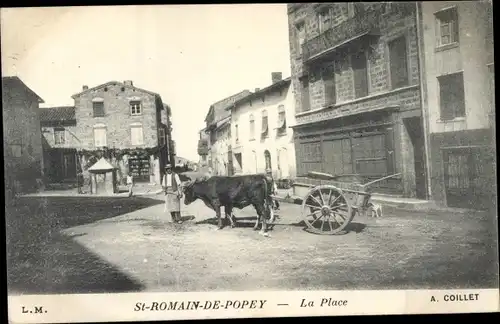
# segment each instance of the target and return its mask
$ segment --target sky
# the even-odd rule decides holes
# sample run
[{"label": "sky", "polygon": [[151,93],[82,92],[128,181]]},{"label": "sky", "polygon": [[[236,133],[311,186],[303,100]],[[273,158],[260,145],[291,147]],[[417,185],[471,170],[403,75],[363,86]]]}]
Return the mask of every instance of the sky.
[{"label": "sky", "polygon": [[290,76],[290,66],[286,4],[239,4],[235,5],[192,5],[130,6],[6,8],[1,8],[1,62],[4,76],[17,76],[45,100],[41,107],[50,107],[74,104],[71,96],[81,91],[83,84],[92,87],[110,81],[132,80],[135,86],[158,93],[172,109],[173,136],[176,143],[177,155],[198,162],[197,147],[199,132],[204,126],[204,119],[211,104],[246,89],[251,91],[271,84],[271,72],[282,72],[284,77]]}]

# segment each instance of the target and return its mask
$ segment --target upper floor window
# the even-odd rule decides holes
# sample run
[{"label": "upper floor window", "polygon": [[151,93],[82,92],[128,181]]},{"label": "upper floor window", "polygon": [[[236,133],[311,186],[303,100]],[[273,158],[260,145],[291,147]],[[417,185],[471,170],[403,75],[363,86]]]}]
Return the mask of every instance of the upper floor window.
[{"label": "upper floor window", "polygon": [[306,37],[306,35],[305,22],[301,21],[303,22],[298,23],[295,25],[296,37],[296,42],[297,54],[300,55],[302,54],[302,45],[304,44]]},{"label": "upper floor window", "polygon": [[65,142],[65,129],[63,128],[55,128],[54,131],[54,140],[55,144],[64,144]]},{"label": "upper floor window", "polygon": [[463,72],[455,73],[438,77],[440,100],[440,116],[441,120],[452,120],[452,119],[465,116],[465,108],[464,87]]},{"label": "upper floor window", "polygon": [[286,133],[286,127],[287,129],[286,122],[286,114],[285,107],[284,105],[280,105],[279,107],[278,105],[278,123],[277,128],[279,136],[280,135]]},{"label": "upper floor window", "polygon": [[261,134],[262,138],[264,138],[268,136],[268,115],[266,110],[263,110],[262,113],[262,123]]},{"label": "upper floor window", "polygon": [[331,105],[335,104],[336,98],[335,72],[333,64],[330,64],[323,66],[321,71],[321,75],[323,82],[325,94],[325,105]]},{"label": "upper floor window", "polygon": [[363,51],[358,52],[358,53],[351,55],[351,63],[353,72],[354,86],[354,90],[355,98],[360,98],[364,97],[368,95],[368,79],[367,58],[366,53]]},{"label": "upper floor window", "polygon": [[256,139],[255,138],[255,123],[254,116],[255,115],[251,114],[249,120],[249,126],[250,140]]},{"label": "upper floor window", "polygon": [[303,77],[300,81],[301,85],[301,97],[300,95],[301,101],[301,111],[304,112],[309,111],[311,107],[310,102],[309,84],[309,80],[307,76]]},{"label": "upper floor window", "polygon": [[239,141],[239,137],[238,124],[235,124],[235,139],[237,143]]},{"label": "upper floor window", "polygon": [[142,124],[138,123],[133,123],[135,124],[131,124],[131,145],[134,146],[142,145],[144,144],[143,135],[143,128]]},{"label": "upper floor window", "polygon": [[459,42],[458,12],[456,7],[452,7],[435,13],[436,21],[436,30],[437,46],[443,46]]},{"label": "upper floor window", "polygon": [[349,2],[348,4],[347,2],[347,7],[348,17],[351,18],[352,18],[363,13],[364,11],[364,7],[363,3],[355,2]]},{"label": "upper floor window", "polygon": [[94,134],[94,143],[95,147],[106,147],[107,145],[107,129],[105,125],[103,124],[97,124],[99,125],[94,125],[94,130],[93,128]]},{"label": "upper floor window", "polygon": [[103,117],[104,115],[104,100],[101,98],[95,98],[92,100],[93,110],[93,116],[96,117]]},{"label": "upper floor window", "polygon": [[318,12],[318,18],[319,32],[322,33],[329,29],[331,26],[332,13],[330,7],[326,7],[328,8],[321,8]]},{"label": "upper floor window", "polygon": [[407,48],[406,37],[402,36],[388,43],[389,51],[389,58],[391,83],[392,89],[396,89],[405,86],[409,84],[408,62],[407,55]]},{"label": "upper floor window", "polygon": [[[161,127],[158,131],[158,142],[160,146],[162,146],[166,144],[166,135],[165,128]],[[201,133],[200,135],[200,140],[201,138]]]},{"label": "upper floor window", "polygon": [[132,116],[142,115],[142,109],[141,102],[136,100],[130,102],[130,112]]}]

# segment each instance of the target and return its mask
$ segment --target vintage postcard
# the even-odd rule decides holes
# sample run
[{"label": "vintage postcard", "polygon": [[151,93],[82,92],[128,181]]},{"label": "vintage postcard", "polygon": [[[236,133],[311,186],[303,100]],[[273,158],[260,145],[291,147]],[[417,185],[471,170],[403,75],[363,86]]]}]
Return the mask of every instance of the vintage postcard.
[{"label": "vintage postcard", "polygon": [[272,3],[268,4],[198,5],[163,5],[1,8],[2,98],[9,320],[13,323],[53,323],[396,314],[499,312],[499,277],[495,123],[493,12],[492,1]]}]

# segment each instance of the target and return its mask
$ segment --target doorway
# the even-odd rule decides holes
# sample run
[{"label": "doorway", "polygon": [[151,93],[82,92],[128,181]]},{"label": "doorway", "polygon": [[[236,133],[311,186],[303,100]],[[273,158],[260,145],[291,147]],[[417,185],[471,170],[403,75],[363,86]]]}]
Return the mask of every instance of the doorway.
[{"label": "doorway", "polygon": [[264,151],[265,165],[265,169],[267,173],[267,170],[271,170],[272,173],[271,155],[269,151],[267,150]]},{"label": "doorway", "polygon": [[414,157],[416,198],[421,199],[427,199],[426,188],[426,181],[425,158],[425,152],[424,135],[422,129],[422,117],[412,117],[404,119],[404,124],[408,132],[411,142],[413,146]]},{"label": "doorway", "polygon": [[63,158],[63,173],[64,179],[75,179],[77,174],[76,169],[77,168],[76,163],[76,157],[75,152],[67,152],[69,153],[64,153]]}]

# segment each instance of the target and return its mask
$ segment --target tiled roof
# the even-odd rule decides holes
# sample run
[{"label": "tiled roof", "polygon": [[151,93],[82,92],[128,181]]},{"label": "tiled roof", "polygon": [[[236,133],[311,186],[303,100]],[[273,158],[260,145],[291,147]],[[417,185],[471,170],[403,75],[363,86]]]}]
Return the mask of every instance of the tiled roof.
[{"label": "tiled roof", "polygon": [[104,88],[106,86],[115,85],[119,85],[123,87],[136,90],[156,96],[160,97],[161,96],[157,93],[150,91],[131,85],[116,81],[110,81],[103,84],[98,85],[92,88],[87,89],[73,95],[72,98],[74,98],[78,97],[83,94],[100,88]]},{"label": "tiled roof", "polygon": [[72,121],[76,120],[75,115],[75,107],[71,106],[61,106],[63,107],[40,108],[40,122],[49,122],[68,121]]},{"label": "tiled roof", "polygon": [[10,88],[11,89],[20,88],[24,88],[28,90],[38,101],[40,103],[44,103],[43,99],[39,96],[31,89],[19,78],[16,76],[5,76],[7,77],[2,77],[2,91],[3,93],[7,92],[8,93]]}]

